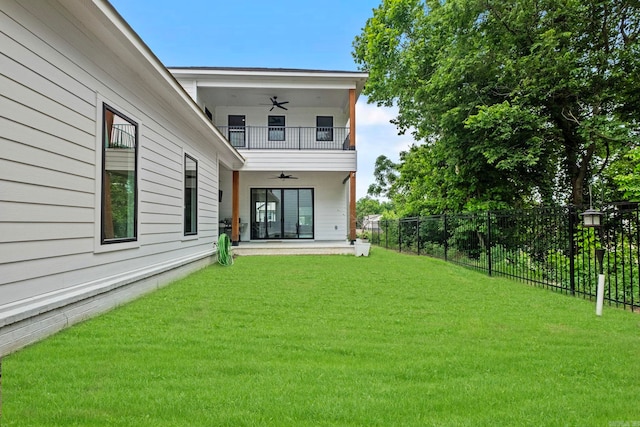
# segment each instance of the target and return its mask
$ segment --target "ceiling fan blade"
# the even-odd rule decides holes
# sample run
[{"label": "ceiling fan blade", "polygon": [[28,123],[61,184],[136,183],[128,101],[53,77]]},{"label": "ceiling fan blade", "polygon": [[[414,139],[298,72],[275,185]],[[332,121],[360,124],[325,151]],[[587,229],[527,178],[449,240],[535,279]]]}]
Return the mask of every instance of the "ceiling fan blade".
[{"label": "ceiling fan blade", "polygon": [[280,175],[270,177],[269,179],[279,179],[283,180],[288,179],[298,179],[298,177],[296,177],[290,174],[286,175],[283,173],[282,171]]},{"label": "ceiling fan blade", "polygon": [[282,107],[284,106],[278,104],[277,107],[282,109],[285,110],[289,110],[285,107]]},{"label": "ceiling fan blade", "polygon": [[277,104],[281,105],[286,104],[290,103],[288,102],[290,101],[286,101],[282,102],[278,102]]},{"label": "ceiling fan blade", "polygon": [[273,105],[270,109],[269,111],[272,111],[274,109],[275,105]]}]

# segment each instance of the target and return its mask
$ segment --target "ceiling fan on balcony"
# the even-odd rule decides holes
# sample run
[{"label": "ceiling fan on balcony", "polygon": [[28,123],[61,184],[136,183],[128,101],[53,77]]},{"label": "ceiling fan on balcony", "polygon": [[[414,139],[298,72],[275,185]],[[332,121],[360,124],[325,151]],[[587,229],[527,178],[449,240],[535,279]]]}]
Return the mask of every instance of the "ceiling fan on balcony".
[{"label": "ceiling fan on balcony", "polygon": [[[272,96],[274,97],[270,97],[271,103],[271,107],[269,111],[271,111],[276,107],[284,110],[288,110],[287,108],[282,105],[287,104],[290,102],[288,101],[277,101],[277,96]],[[268,104],[262,104],[265,105],[270,105]]]},{"label": "ceiling fan on balcony", "polygon": [[298,177],[296,177],[290,174],[286,175],[284,173],[283,171],[280,175],[271,177],[270,179],[279,179],[283,180],[288,179],[298,179]]}]

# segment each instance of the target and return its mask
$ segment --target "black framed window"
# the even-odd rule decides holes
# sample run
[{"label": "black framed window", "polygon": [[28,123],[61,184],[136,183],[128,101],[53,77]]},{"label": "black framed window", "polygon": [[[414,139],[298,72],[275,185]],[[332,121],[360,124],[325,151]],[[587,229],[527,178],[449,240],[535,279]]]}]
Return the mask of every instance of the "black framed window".
[{"label": "black framed window", "polygon": [[316,141],[333,141],[333,116],[316,116]]},{"label": "black framed window", "polygon": [[285,141],[285,116],[276,116],[268,115],[268,127],[269,125],[268,134],[268,141]]},{"label": "black framed window", "polygon": [[198,173],[198,165],[196,160],[192,157],[186,154],[185,153],[184,166],[184,235],[193,235],[197,234],[197,225],[198,209],[197,205]]},{"label": "black framed window", "polygon": [[228,133],[229,140],[234,147],[245,147],[246,141],[246,117],[243,115],[228,115]]},{"label": "black framed window", "polygon": [[103,103],[103,133],[102,156],[102,189],[101,212],[101,243],[104,244],[133,241],[137,240],[137,162],[138,140],[138,124],[108,105]]},{"label": "black framed window", "polygon": [[309,188],[251,188],[251,239],[314,239],[314,190]]}]

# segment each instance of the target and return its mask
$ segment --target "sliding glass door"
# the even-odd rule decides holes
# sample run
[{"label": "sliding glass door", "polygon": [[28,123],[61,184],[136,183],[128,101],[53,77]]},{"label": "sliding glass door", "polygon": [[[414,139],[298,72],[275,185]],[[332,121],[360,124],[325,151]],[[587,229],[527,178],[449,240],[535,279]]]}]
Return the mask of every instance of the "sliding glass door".
[{"label": "sliding glass door", "polygon": [[313,214],[313,189],[277,188],[263,189],[251,189],[251,239],[314,239]]}]

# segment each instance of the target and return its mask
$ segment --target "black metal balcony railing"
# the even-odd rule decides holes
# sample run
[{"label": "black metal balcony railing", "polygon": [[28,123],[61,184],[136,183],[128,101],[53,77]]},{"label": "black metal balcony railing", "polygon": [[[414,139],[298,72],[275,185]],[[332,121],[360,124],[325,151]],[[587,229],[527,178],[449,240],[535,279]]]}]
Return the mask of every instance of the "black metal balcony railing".
[{"label": "black metal balcony railing", "polygon": [[349,141],[349,128],[343,127],[302,127],[246,126],[242,127],[224,126],[219,126],[220,131],[224,134],[234,147],[241,149],[263,149],[286,150],[350,150]]},{"label": "black metal balcony railing", "polygon": [[129,124],[112,124],[111,133],[109,136],[106,148],[117,149],[134,149],[136,146],[136,126]]}]

